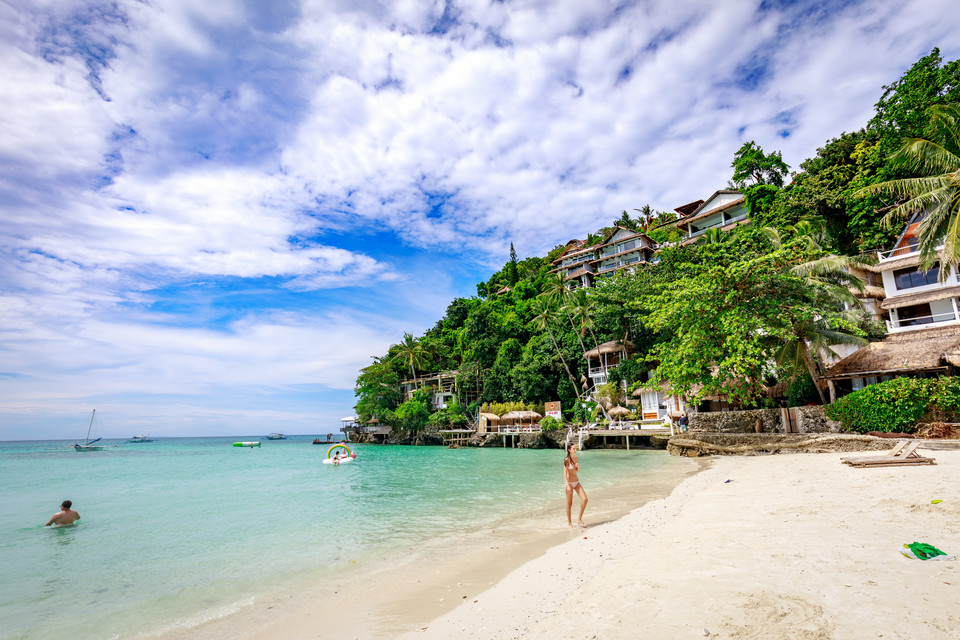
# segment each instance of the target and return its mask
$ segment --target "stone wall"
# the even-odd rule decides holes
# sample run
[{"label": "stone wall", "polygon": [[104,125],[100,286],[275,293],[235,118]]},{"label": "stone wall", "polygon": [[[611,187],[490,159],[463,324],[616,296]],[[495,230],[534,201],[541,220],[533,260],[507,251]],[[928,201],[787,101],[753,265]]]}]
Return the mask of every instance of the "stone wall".
[{"label": "stone wall", "polygon": [[[785,433],[787,429],[783,422],[781,409],[758,409],[760,410],[698,413],[689,413],[689,431],[703,431],[727,433],[756,433],[755,427],[758,416],[762,423],[762,433]],[[796,426],[799,433],[837,433],[843,430],[841,424],[826,418],[823,406],[797,407],[794,412],[796,419]]]}]

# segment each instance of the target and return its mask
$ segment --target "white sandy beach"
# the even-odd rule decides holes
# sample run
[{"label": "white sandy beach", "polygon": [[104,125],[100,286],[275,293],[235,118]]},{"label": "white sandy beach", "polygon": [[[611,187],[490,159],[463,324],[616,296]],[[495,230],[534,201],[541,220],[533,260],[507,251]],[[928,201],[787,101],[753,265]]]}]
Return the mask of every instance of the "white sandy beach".
[{"label": "white sandy beach", "polygon": [[553,547],[528,543],[502,547],[495,535],[486,550],[368,577],[366,584],[340,584],[326,597],[280,599],[254,604],[253,611],[183,635],[193,639],[341,638],[417,640],[463,638],[502,639],[770,638],[823,639],[886,638],[919,639],[960,638],[960,579],[958,562],[909,560],[898,552],[902,543],[927,542],[951,554],[960,554],[960,451],[920,451],[937,459],[937,465],[857,469],[840,463],[841,456],[874,455],[829,453],[713,458],[702,471],[686,479],[666,498],[654,500],[618,519],[604,514],[600,494],[591,496],[587,530],[567,531],[558,487],[557,526],[542,535]]},{"label": "white sandy beach", "polygon": [[903,543],[928,542],[951,554],[960,554],[960,451],[920,451],[936,457],[938,465],[858,469],[840,463],[841,453],[717,458],[710,468],[684,482],[669,498],[650,503],[619,520],[597,526],[518,569],[489,590],[446,615],[402,637],[408,640],[460,638],[582,638],[586,639],[647,638],[896,638],[911,639],[960,638],[960,577],[957,562],[909,560],[897,551]]}]

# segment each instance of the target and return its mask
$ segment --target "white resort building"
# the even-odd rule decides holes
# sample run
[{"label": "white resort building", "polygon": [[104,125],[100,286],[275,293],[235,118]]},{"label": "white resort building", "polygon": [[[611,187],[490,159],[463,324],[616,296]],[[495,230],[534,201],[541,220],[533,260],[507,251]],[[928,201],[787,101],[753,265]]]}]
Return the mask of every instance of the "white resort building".
[{"label": "white resort building", "polygon": [[553,263],[553,271],[562,274],[568,287],[572,289],[593,287],[596,277],[647,263],[651,260],[656,247],[654,242],[643,233],[617,226],[599,243],[587,247],[582,240],[572,240],[568,242],[566,248]]},{"label": "white resort building", "polygon": [[689,244],[694,242],[707,230],[715,228],[725,231],[740,225],[749,223],[748,211],[742,192],[735,190],[718,190],[686,217],[679,220],[676,225],[680,230],[686,232],[686,236],[680,244]]},{"label": "white resort building", "polygon": [[[922,218],[922,213],[911,221],[892,248],[878,254],[879,262],[872,268],[882,279],[885,297],[879,305],[881,310],[889,313],[886,323],[888,334],[882,341],[869,344],[831,366],[823,376],[829,383],[831,400],[874,383],[898,377],[929,377],[946,374],[953,376],[960,361],[960,308],[958,304],[960,281],[956,267],[936,265],[927,270],[921,269],[917,241],[917,229]],[[943,282],[939,278],[942,268],[949,270]]]}]

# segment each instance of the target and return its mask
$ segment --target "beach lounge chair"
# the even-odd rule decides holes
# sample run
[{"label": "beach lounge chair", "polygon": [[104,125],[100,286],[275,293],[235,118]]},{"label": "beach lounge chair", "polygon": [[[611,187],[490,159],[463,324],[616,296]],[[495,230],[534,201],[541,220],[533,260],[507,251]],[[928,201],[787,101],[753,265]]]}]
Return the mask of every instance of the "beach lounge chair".
[{"label": "beach lounge chair", "polygon": [[900,451],[899,455],[893,456],[880,456],[846,460],[844,461],[852,467],[858,468],[913,465],[927,465],[936,464],[935,459],[922,456],[915,451],[920,445],[919,441],[914,441]]},{"label": "beach lounge chair", "polygon": [[847,463],[852,461],[863,460],[870,458],[886,458],[899,456],[909,445],[914,445],[913,448],[914,451],[919,444],[917,441],[901,440],[895,447],[880,454],[876,455],[849,457],[841,458],[841,461]]}]

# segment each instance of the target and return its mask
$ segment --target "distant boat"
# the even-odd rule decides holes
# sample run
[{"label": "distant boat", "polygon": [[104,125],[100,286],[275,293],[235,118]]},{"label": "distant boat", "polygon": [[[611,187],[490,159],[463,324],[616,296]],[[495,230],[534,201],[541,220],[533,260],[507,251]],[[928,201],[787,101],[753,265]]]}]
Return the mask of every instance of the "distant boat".
[{"label": "distant boat", "polygon": [[84,445],[76,444],[74,445],[75,451],[81,452],[92,451],[102,451],[106,449],[106,447],[102,445],[94,445],[103,438],[99,437],[93,440],[90,440],[90,435],[95,416],[95,410],[93,408],[87,434]]},{"label": "distant boat", "polygon": [[155,440],[146,435],[138,435],[131,438],[128,442],[135,443],[144,443],[155,442]]},{"label": "distant boat", "polygon": [[273,432],[265,437],[269,440],[279,440],[286,439],[286,437],[283,433],[277,432]]},{"label": "distant boat", "polygon": [[329,444],[334,442],[332,435],[333,434],[327,434],[326,439],[327,440],[321,440],[320,438],[316,438],[313,440],[313,444]]}]

